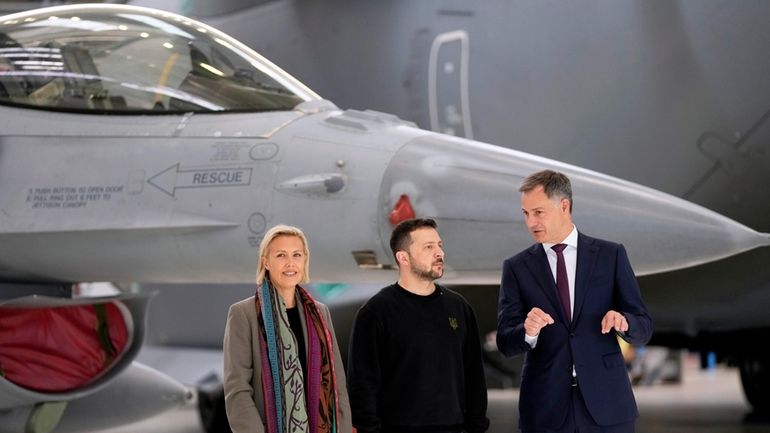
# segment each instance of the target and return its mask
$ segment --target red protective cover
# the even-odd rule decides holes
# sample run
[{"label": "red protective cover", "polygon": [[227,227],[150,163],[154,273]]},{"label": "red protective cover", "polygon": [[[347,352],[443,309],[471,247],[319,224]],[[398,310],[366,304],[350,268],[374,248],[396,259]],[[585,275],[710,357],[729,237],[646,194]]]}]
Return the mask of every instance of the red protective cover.
[{"label": "red protective cover", "polygon": [[415,218],[415,212],[412,207],[408,196],[404,194],[400,196],[389,216],[389,222],[394,226],[405,220]]},{"label": "red protective cover", "polygon": [[[14,308],[0,307],[0,367],[6,379],[20,386],[34,391],[51,392],[63,392],[75,390],[87,384],[108,367],[105,363],[106,355],[97,333],[98,318],[93,304],[81,306],[41,308]],[[106,308],[109,336],[118,356],[125,349],[128,339],[128,330],[121,311],[112,303],[106,303]]]}]

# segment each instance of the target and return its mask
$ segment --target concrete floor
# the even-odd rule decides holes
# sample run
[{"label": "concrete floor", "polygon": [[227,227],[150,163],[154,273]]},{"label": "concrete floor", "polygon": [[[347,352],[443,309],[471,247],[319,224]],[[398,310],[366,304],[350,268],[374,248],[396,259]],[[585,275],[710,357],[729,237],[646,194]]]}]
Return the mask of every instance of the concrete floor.
[{"label": "concrete floor", "polygon": [[[698,369],[698,360],[694,357],[686,357],[684,362],[683,379],[681,384],[658,385],[634,388],[641,416],[637,423],[637,433],[770,433],[770,424],[744,421],[750,410],[742,391],[737,370],[721,366],[706,371]],[[195,406],[178,409],[148,420],[119,428],[103,430],[98,433],[203,433],[199,424]],[[518,390],[490,390],[488,415],[492,421],[489,433],[516,433]]]}]

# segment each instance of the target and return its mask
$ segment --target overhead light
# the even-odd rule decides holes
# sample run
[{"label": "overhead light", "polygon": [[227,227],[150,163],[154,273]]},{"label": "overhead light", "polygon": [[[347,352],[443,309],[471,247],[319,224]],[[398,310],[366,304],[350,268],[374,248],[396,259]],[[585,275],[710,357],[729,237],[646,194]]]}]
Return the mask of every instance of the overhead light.
[{"label": "overhead light", "polygon": [[214,74],[219,76],[223,76],[225,75],[223,72],[216,68],[208,64],[204,63],[200,63],[199,65],[203,68]]}]

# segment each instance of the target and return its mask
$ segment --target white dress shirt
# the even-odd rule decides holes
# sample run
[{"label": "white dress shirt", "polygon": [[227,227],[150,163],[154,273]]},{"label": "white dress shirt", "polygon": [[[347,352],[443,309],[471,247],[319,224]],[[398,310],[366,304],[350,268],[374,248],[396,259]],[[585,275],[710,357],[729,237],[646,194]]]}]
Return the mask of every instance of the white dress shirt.
[{"label": "white dress shirt", "polygon": [[[574,224],[572,230],[568,236],[560,243],[566,244],[567,246],[562,253],[564,257],[569,286],[570,308],[570,317],[572,317],[574,310],[575,288],[578,238],[578,232]],[[541,243],[546,254],[554,281],[556,281],[557,263],[557,253],[551,247],[556,243]],[[537,342],[537,336],[532,337],[525,334],[525,340],[530,346],[534,348]]]}]

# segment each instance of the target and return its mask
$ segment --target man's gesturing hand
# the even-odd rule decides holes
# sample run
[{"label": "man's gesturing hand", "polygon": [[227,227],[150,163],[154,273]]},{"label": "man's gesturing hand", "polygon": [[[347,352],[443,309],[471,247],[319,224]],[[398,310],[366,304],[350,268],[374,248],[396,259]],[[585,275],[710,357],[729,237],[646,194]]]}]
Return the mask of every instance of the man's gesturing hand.
[{"label": "man's gesturing hand", "polygon": [[536,307],[534,307],[527,315],[527,317],[524,322],[524,326],[526,335],[532,337],[538,336],[541,329],[546,326],[554,323],[553,318],[542,310]]},{"label": "man's gesturing hand", "polygon": [[620,313],[613,310],[609,310],[605,315],[601,323],[602,330],[602,334],[606,334],[614,328],[618,332],[622,333],[628,331],[629,326],[627,321],[625,317]]}]

